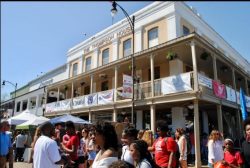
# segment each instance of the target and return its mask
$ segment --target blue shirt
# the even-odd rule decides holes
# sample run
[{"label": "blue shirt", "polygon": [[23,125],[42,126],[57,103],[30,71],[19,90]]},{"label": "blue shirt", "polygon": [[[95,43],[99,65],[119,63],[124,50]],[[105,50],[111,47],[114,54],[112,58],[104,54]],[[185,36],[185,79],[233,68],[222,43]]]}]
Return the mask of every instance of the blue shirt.
[{"label": "blue shirt", "polygon": [[0,133],[0,155],[7,155],[9,151],[9,148],[12,147],[10,135],[4,132],[5,133],[1,132]]}]

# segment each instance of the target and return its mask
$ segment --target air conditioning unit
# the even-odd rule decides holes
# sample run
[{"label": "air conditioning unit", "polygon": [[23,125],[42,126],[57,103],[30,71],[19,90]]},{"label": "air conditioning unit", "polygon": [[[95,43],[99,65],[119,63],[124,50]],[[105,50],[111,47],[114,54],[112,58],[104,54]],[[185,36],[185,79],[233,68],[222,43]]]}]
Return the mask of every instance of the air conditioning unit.
[{"label": "air conditioning unit", "polygon": [[[56,91],[50,91],[49,93],[49,97],[53,97],[57,98],[58,96],[58,92]],[[64,93],[61,93],[60,91],[60,97],[64,99],[65,99],[65,97]]]}]

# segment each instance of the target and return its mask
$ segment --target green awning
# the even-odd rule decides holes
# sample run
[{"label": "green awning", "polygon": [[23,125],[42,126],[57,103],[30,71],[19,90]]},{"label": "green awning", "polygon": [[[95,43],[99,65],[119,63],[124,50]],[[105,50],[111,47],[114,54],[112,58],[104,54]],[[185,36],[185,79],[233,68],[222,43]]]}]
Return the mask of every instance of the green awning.
[{"label": "green awning", "polygon": [[35,128],[37,126],[29,125],[23,125],[21,126],[16,126],[16,130],[27,129]]}]

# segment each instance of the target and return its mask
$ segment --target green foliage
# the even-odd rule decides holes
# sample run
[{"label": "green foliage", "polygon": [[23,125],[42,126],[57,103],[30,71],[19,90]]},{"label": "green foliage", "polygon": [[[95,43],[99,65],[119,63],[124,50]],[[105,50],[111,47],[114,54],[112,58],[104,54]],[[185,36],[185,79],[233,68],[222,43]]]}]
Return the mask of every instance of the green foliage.
[{"label": "green foliage", "polygon": [[175,59],[176,57],[177,59],[177,54],[175,52],[169,51],[166,56],[166,59],[171,60]]}]

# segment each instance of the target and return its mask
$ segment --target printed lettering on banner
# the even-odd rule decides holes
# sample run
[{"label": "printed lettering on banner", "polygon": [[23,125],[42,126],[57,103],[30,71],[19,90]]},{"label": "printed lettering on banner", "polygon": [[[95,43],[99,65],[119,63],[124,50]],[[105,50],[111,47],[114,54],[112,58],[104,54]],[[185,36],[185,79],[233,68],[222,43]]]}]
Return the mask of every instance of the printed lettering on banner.
[{"label": "printed lettering on banner", "polygon": [[45,110],[47,114],[48,113],[55,111],[55,102],[51,103],[46,104]]},{"label": "printed lettering on banner", "polygon": [[213,84],[213,90],[216,97],[222,98],[226,98],[226,92],[225,85],[221,84],[216,81],[213,80],[212,82]]},{"label": "printed lettering on banner", "polygon": [[133,86],[132,88],[133,84],[132,77],[128,75],[123,74],[123,97],[128,98],[132,98],[132,93],[133,91],[132,92]]},{"label": "printed lettering on banner", "polygon": [[164,77],[161,81],[161,89],[163,94],[167,94],[180,92],[192,90],[190,79],[190,73],[184,73],[186,74],[175,75],[177,76],[172,76],[165,78]]},{"label": "printed lettering on banner", "polygon": [[97,105],[97,94],[93,94],[85,96],[85,105],[88,106]]},{"label": "printed lettering on banner", "polygon": [[226,91],[227,95],[226,99],[229,101],[234,102],[236,102],[236,94],[235,90],[227,86],[226,87]]},{"label": "printed lettering on banner", "polygon": [[60,101],[55,104],[56,108],[56,111],[61,111],[70,110],[71,100],[72,99],[70,99],[66,100]]},{"label": "printed lettering on banner", "polygon": [[212,79],[209,78],[199,73],[198,76],[198,80],[199,84],[207,87],[211,89],[212,89]]},{"label": "printed lettering on banner", "polygon": [[250,108],[250,97],[249,96],[245,96],[246,104],[247,107]]},{"label": "printed lettering on banner", "polygon": [[98,93],[98,104],[108,104],[113,102],[113,90],[111,90],[107,91]]},{"label": "printed lettering on banner", "polygon": [[73,109],[79,108],[83,108],[85,105],[85,97],[83,96],[75,98],[73,100]]}]

